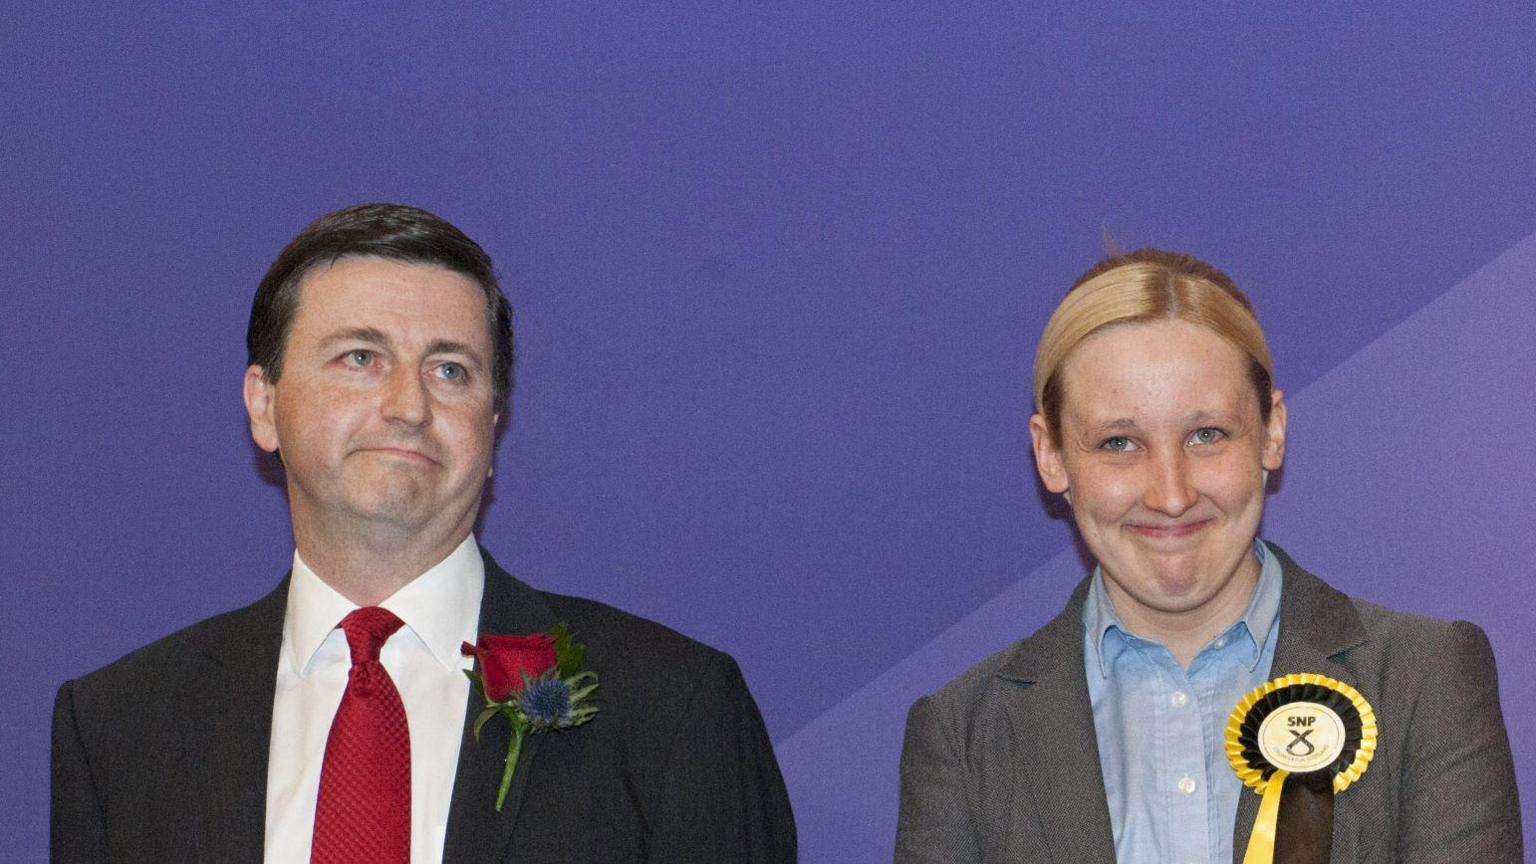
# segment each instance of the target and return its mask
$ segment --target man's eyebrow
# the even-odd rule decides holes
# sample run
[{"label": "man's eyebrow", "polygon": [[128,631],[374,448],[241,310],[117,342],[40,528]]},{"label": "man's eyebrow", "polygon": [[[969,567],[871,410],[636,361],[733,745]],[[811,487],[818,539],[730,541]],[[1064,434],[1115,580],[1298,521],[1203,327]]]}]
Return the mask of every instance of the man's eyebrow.
[{"label": "man's eyebrow", "polygon": [[1094,431],[1105,430],[1134,430],[1140,428],[1135,420],[1127,417],[1121,417],[1098,424],[1093,427]]},{"label": "man's eyebrow", "polygon": [[426,352],[427,356],[442,354],[458,354],[469,358],[476,363],[483,363],[483,359],[473,347],[461,342],[445,339],[438,339],[429,344]]},{"label": "man's eyebrow", "polygon": [[386,349],[392,349],[392,342],[388,335],[382,331],[371,327],[358,327],[339,330],[324,338],[321,344],[327,346],[339,342],[359,341],[378,345]]}]

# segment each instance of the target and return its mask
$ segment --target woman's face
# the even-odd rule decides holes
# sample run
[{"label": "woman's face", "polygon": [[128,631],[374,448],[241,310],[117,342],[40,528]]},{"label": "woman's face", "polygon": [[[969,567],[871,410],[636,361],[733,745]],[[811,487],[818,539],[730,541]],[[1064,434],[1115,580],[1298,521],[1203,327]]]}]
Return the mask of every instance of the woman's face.
[{"label": "woman's face", "polygon": [[1129,624],[1242,613],[1259,570],[1251,549],[1262,511],[1265,471],[1279,468],[1284,456],[1285,410],[1279,390],[1268,395],[1272,407],[1268,424],[1262,421],[1243,353],[1215,333],[1180,319],[1113,326],[1087,338],[1068,355],[1057,373],[1062,390],[1060,441],[1053,441],[1040,414],[1030,419],[1037,467],[1049,491],[1069,494],[1077,527],[1103,569],[1110,597]]}]

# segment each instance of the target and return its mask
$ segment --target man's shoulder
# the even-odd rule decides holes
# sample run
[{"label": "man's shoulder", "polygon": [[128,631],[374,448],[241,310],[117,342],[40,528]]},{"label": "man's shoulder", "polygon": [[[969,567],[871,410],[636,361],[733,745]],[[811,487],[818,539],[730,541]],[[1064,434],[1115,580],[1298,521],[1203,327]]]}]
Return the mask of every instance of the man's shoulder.
[{"label": "man's shoulder", "polygon": [[538,591],[540,597],[558,621],[567,625],[573,641],[585,647],[582,669],[597,674],[597,701],[608,722],[593,723],[598,739],[620,741],[624,752],[658,754],[664,752],[684,717],[689,724],[713,727],[737,723],[742,710],[757,714],[747,684],[732,656],[656,621],[589,598]]},{"label": "man's shoulder", "polygon": [[734,663],[728,654],[658,622],[594,599],[543,591],[536,591],[558,620],[568,625],[573,640],[587,647],[587,665],[593,668],[600,662],[610,667],[640,667],[657,672],[664,670],[684,671]]},{"label": "man's shoulder", "polygon": [[98,694],[107,699],[129,698],[139,700],[166,689],[180,687],[179,673],[196,668],[204,658],[217,658],[221,653],[240,650],[243,643],[265,640],[275,646],[281,636],[284,589],[280,587],[252,604],[206,618],[133,650],[116,660],[67,683],[78,694]]},{"label": "man's shoulder", "polygon": [[574,642],[586,647],[586,665],[596,671],[598,662],[611,670],[636,666],[655,670],[688,669],[709,666],[735,666],[728,655],[661,623],[598,600],[544,590],[505,570],[483,546],[486,582],[480,622],[482,627],[513,626],[539,621],[538,630],[558,622],[566,625]]}]

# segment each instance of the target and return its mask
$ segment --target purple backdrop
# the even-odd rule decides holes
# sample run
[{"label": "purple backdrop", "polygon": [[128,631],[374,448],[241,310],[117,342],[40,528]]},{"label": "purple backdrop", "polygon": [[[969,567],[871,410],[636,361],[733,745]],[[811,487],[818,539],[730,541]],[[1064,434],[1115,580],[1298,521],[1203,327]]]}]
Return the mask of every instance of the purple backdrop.
[{"label": "purple backdrop", "polygon": [[1521,779],[1536,777],[1536,672],[1531,671],[1529,526],[1536,522],[1535,400],[1536,149],[1535,12],[1523,3],[1457,20],[1439,3],[1414,8],[1136,7],[842,4],[620,6],[502,3],[381,12],[375,3],[277,11],[208,3],[117,11],[8,2],[0,29],[4,247],[0,259],[0,610],[8,707],[0,797],[11,860],[43,860],[46,847],[48,717],[55,686],[161,634],[269,591],[291,554],[282,494],[258,475],[238,395],[251,290],[280,245],[314,215],[363,199],[417,202],[456,221],[495,255],[519,314],[518,387],[482,540],[530,583],[619,603],[730,651],[742,662],[778,745],[810,863],[889,860],[901,726],[909,701],[1050,617],[1080,573],[1067,525],[1043,512],[1027,449],[1028,369],[1036,335],[1065,286],[1100,253],[1106,229],[1122,245],[1185,247],[1227,268],[1257,301],[1291,402],[1290,459],[1267,518],[1267,534],[1342,588],[1405,609],[1478,621],[1493,637]]}]

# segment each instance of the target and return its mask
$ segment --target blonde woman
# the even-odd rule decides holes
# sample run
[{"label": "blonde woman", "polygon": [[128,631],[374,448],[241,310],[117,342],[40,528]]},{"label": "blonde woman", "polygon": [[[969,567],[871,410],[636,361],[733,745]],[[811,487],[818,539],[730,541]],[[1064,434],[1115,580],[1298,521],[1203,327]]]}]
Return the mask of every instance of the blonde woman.
[{"label": "blonde woman", "polygon": [[[1522,845],[1512,760],[1499,705],[1492,652],[1480,628],[1396,613],[1336,591],[1257,535],[1268,477],[1285,458],[1287,412],[1262,329],[1242,292],[1219,270],[1188,255],[1147,249],[1103,260],[1077,282],[1046,324],[1034,365],[1035,412],[1029,424],[1037,470],[1047,491],[1063,496],[1096,566],[1053,621],[916,703],[910,712],[901,767],[901,803],[896,858],[900,862],[1229,863],[1247,850],[1251,836],[1277,833],[1274,861],[1359,862],[1521,862]],[[1263,725],[1265,741],[1239,741],[1239,767],[1228,757],[1228,721],[1236,707],[1244,718],[1286,720]],[[1264,815],[1246,783],[1269,793],[1279,808]]]}]

